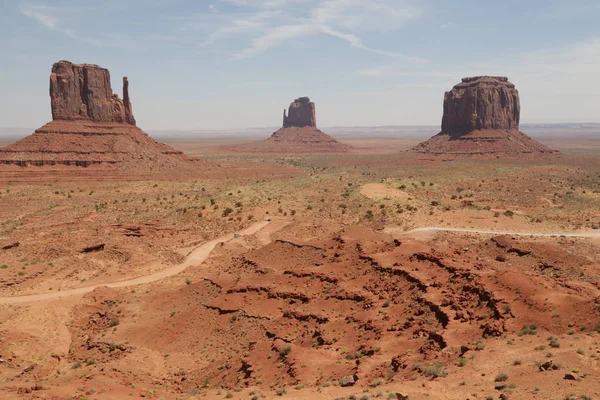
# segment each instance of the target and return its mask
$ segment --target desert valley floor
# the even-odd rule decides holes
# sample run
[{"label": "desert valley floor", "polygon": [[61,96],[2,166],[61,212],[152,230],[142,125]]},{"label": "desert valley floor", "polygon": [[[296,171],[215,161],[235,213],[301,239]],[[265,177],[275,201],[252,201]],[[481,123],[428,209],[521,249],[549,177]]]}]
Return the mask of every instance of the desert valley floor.
[{"label": "desert valley floor", "polygon": [[132,181],[127,173],[94,165],[87,167],[50,166],[36,167],[4,166],[0,178],[0,399],[269,399],[600,399],[600,148],[597,141],[556,136],[543,143],[562,152],[532,159],[437,157],[405,151],[419,142],[411,139],[367,139],[356,135],[338,139],[354,148],[346,154],[290,155],[244,153],[237,140],[170,140],[168,144],[198,159],[197,171],[161,179],[144,176]]}]

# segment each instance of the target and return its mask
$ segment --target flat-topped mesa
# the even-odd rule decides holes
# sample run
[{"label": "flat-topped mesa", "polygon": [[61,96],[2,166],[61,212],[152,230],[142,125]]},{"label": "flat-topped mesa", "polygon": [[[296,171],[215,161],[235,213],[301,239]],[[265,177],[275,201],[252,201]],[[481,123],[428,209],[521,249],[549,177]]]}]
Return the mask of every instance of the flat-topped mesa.
[{"label": "flat-topped mesa", "polygon": [[464,79],[450,91],[445,93],[444,102],[444,113],[442,121],[442,132],[416,146],[412,149],[419,153],[454,157],[458,156],[509,157],[536,157],[557,153],[519,131],[520,107],[519,94],[514,85],[505,77],[478,76]]},{"label": "flat-topped mesa", "polygon": [[52,115],[53,120],[88,120],[96,122],[126,123],[135,126],[136,122],[132,112],[132,107],[128,89],[129,83],[126,77],[123,78],[123,101],[112,91],[109,70],[96,65],[86,64],[74,64],[68,61],[59,61],[53,65],[52,72],[50,76],[50,91]]},{"label": "flat-topped mesa", "polygon": [[444,112],[442,120],[442,133],[454,136],[460,136],[478,130],[496,130],[515,131],[519,130],[520,112],[519,94],[514,84],[510,83],[507,77],[478,76],[476,77],[465,78],[450,91],[445,93],[444,104]]},{"label": "flat-topped mesa", "polygon": [[310,101],[309,97],[302,97],[297,99],[291,104],[287,116],[284,109],[283,124],[283,128],[294,127],[316,127],[316,117],[315,104]]}]

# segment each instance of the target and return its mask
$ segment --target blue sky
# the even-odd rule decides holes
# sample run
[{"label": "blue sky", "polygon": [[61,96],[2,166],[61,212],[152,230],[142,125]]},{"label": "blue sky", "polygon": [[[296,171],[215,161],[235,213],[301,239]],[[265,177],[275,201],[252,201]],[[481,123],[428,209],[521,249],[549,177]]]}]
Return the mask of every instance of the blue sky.
[{"label": "blue sky", "polygon": [[120,76],[129,76],[134,112],[140,126],[149,129],[204,129],[276,126],[280,124],[282,111],[295,97],[310,96],[317,104],[317,119],[319,126],[438,125],[441,120],[443,93],[467,75],[507,75],[521,92],[523,122],[600,122],[600,2],[596,0],[133,0],[42,0],[38,1],[0,0],[0,126],[34,128],[50,120],[48,78],[52,64],[62,58],[78,63],[93,63],[111,69],[114,90],[120,94]]}]

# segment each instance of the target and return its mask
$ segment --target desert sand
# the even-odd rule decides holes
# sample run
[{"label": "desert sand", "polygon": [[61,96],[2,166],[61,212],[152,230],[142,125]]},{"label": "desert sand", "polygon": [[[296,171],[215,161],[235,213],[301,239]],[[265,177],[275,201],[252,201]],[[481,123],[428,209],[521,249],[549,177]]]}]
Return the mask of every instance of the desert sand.
[{"label": "desert sand", "polygon": [[[411,152],[385,153],[364,151],[327,158],[321,155],[273,156],[212,154],[208,165],[260,165],[251,178],[212,168],[186,180],[73,179],[63,182],[3,182],[1,187],[0,278],[1,394],[6,399],[233,398],[352,398],[469,399],[503,398],[563,399],[566,395],[595,397],[600,393],[599,290],[600,159],[597,154],[571,156],[568,149],[549,161],[525,159],[429,160]],[[30,166],[15,172],[33,179],[49,166]]]},{"label": "desert sand", "polygon": [[[58,62],[49,77],[53,121],[0,152],[0,399],[261,399],[588,399],[600,397],[600,152],[595,135],[574,141],[570,132],[552,136],[552,149],[520,132],[518,92],[507,79],[485,77],[468,80],[448,94],[441,134],[420,146],[418,136],[375,137],[371,128],[337,140],[316,129],[315,105],[307,98],[298,98],[284,115],[283,128],[269,138],[246,144],[243,136],[218,137],[209,145],[173,135],[161,143],[136,126],[127,79],[123,81],[123,101],[111,91],[108,71],[95,65]],[[472,87],[487,93],[488,103],[470,99]],[[462,111],[481,106],[477,114]]]}]

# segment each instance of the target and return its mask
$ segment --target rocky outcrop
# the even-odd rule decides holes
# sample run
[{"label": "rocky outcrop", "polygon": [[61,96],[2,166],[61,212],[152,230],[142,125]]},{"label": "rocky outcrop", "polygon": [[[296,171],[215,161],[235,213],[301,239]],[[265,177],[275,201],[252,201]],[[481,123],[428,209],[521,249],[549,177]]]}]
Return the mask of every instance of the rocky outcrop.
[{"label": "rocky outcrop", "polygon": [[59,61],[53,65],[52,72],[50,76],[50,91],[52,115],[53,120],[87,120],[97,122],[106,122],[125,123],[136,126],[136,122],[132,110],[128,88],[129,84],[127,78],[123,77],[123,101],[112,91],[109,71],[96,65],[86,64],[74,64],[68,61]]},{"label": "rocky outcrop", "polygon": [[309,97],[300,97],[290,104],[288,113],[284,109],[283,118],[283,127],[272,134],[270,138],[260,143],[252,143],[236,146],[234,151],[257,153],[344,153],[350,151],[353,147],[339,142],[316,127],[316,112],[315,103],[311,102]]},{"label": "rocky outcrop", "polygon": [[444,104],[444,112],[442,122],[442,133],[454,136],[459,136],[477,130],[519,130],[520,108],[519,94],[514,84],[510,83],[506,77],[478,76],[480,77],[465,78],[450,91],[445,93]]},{"label": "rocky outcrop", "polygon": [[291,104],[287,116],[284,109],[283,124],[283,128],[296,127],[316,127],[316,113],[315,104],[311,102],[309,97],[302,97],[297,99]]},{"label": "rocky outcrop", "polygon": [[200,163],[191,160],[184,154],[163,143],[157,142],[136,126],[132,111],[127,77],[123,78],[123,101],[111,90],[109,70],[85,63],[80,65],[65,61],[54,63],[50,77],[50,94],[53,121],[36,130],[33,134],[0,149],[0,167],[18,167],[20,171],[31,170],[35,167],[51,168],[55,171],[65,172],[65,176],[74,176],[80,173],[73,170],[91,167],[90,176],[94,176],[96,170],[103,172],[96,176],[100,179],[107,176],[107,171],[122,171],[122,174],[111,174],[122,179],[137,179],[143,176],[194,174]]},{"label": "rocky outcrop", "polygon": [[505,77],[477,76],[479,77],[465,78],[450,91],[445,93],[441,132],[429,140],[416,146],[413,150],[417,152],[435,155],[466,156],[478,155],[498,157],[505,156],[534,156],[557,153],[519,131],[520,111],[519,93],[513,84]]}]

